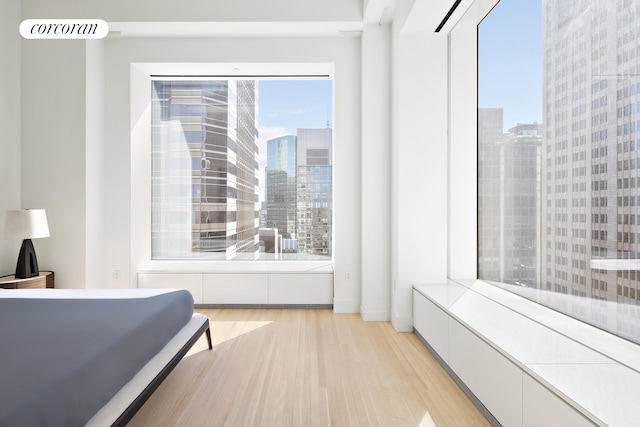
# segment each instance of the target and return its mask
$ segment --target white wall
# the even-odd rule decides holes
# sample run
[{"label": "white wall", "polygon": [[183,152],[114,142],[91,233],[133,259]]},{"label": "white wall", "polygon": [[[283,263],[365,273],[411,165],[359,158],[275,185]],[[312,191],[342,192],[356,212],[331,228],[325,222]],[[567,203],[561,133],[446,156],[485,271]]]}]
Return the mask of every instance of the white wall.
[{"label": "white wall", "polygon": [[22,40],[21,82],[22,92],[21,138],[22,144],[21,162],[22,206],[26,208],[46,208],[51,236],[34,242],[38,256],[39,267],[43,270],[54,270],[56,274],[56,286],[76,288],[85,286],[85,217],[85,41]]},{"label": "white wall", "polygon": [[475,56],[466,53],[475,46],[474,26],[465,27],[465,32],[458,32],[456,44],[465,48],[450,56],[448,34],[467,13],[468,8],[477,2],[463,0],[439,33],[434,32],[451,6],[451,1],[417,1],[400,3],[393,26],[392,63],[392,126],[393,130],[392,161],[392,322],[397,330],[410,331],[412,327],[412,286],[416,284],[446,283],[447,277],[475,278],[476,253],[475,152],[476,126]]},{"label": "white wall", "polygon": [[[389,152],[389,59],[389,30],[376,28],[363,37],[369,37],[365,59],[372,64],[363,76],[361,37],[333,35],[301,38],[295,34],[279,37],[251,37],[251,21],[328,23],[330,28],[353,28],[354,23],[362,22],[362,2],[358,0],[333,0],[321,3],[280,0],[268,3],[245,0],[241,2],[199,1],[190,8],[172,1],[151,2],[44,0],[22,0],[22,19],[55,17],[76,18],[89,16],[115,22],[143,21],[240,21],[238,25],[248,30],[244,37],[156,38],[111,38],[96,42],[22,40],[22,145],[23,153],[22,196],[24,206],[47,208],[52,237],[36,242],[41,267],[55,270],[57,287],[125,287],[134,284],[137,262],[131,251],[131,165],[129,94],[130,62],[161,61],[332,62],[336,64],[335,96],[336,138],[335,163],[335,311],[340,312],[359,312],[364,294],[365,305],[376,318],[389,317],[390,295],[390,208],[388,202],[391,178]],[[362,152],[362,124],[371,124],[377,130],[366,135],[376,151]],[[381,233],[366,235],[367,254],[362,255],[363,230],[380,229]],[[371,180],[364,197],[361,191],[364,179]],[[374,209],[363,217],[362,205]],[[370,108],[360,110],[364,99]]]},{"label": "white wall", "polygon": [[499,0],[476,0],[467,10],[451,31],[450,38],[450,118],[449,189],[449,250],[448,277],[456,279],[477,279],[477,25]]},{"label": "white wall", "polygon": [[[104,40],[105,58],[105,175],[110,178],[104,194],[106,213],[104,220],[105,239],[103,255],[105,286],[127,286],[130,282],[118,283],[113,279],[113,270],[119,270],[134,283],[136,271],[145,260],[137,253],[130,251],[130,235],[135,235],[137,230],[130,230],[131,219],[131,177],[128,171],[136,172],[138,166],[131,164],[131,130],[134,123],[130,123],[130,84],[132,63],[203,62],[239,63],[248,62],[335,62],[335,145],[334,158],[335,180],[334,190],[335,216],[335,307],[336,311],[358,312],[360,302],[360,204],[357,196],[360,192],[360,87],[358,83],[360,74],[360,39],[356,37],[327,37],[323,38],[269,38],[154,39],[114,38]],[[350,280],[344,275],[349,272]]]},{"label": "white wall", "polygon": [[393,41],[393,93],[392,206],[392,277],[393,283],[391,320],[398,331],[411,331],[413,326],[412,303],[412,285],[423,283],[445,283],[447,276],[447,132],[447,44],[446,35],[435,33],[422,23],[418,28],[409,28],[408,22],[415,19],[415,7],[407,14],[407,22],[402,21],[402,9],[394,26]]},{"label": "white wall", "polygon": [[20,103],[20,36],[17,30],[20,22],[20,0],[3,0],[0,16],[0,55],[1,59],[0,74],[0,220],[0,275],[14,274],[21,242],[17,241],[4,240],[5,210],[20,209]]},{"label": "white wall", "polygon": [[106,238],[104,224],[107,207],[103,196],[108,178],[105,173],[104,163],[105,149],[105,135],[104,122],[105,118],[104,101],[104,44],[102,40],[91,40],[86,42],[86,91],[85,95],[86,103],[86,174],[85,178],[86,186],[86,258],[85,262],[86,268],[86,288],[102,287],[104,281],[103,255]]},{"label": "white wall", "polygon": [[389,201],[391,194],[390,169],[391,147],[391,57],[391,35],[390,26],[375,23],[364,26],[362,39],[362,179],[362,257],[361,261],[362,295],[360,309],[363,320],[390,321],[391,273],[391,207]]}]

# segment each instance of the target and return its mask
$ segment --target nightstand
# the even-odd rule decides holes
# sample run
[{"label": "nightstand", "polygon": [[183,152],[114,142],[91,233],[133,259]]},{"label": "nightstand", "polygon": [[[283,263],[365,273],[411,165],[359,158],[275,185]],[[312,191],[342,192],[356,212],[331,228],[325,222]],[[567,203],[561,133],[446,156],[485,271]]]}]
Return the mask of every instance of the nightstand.
[{"label": "nightstand", "polygon": [[54,288],[54,272],[50,271],[40,271],[38,276],[25,279],[18,279],[13,275],[9,275],[0,277],[0,288],[9,289],[23,289],[46,288]]}]

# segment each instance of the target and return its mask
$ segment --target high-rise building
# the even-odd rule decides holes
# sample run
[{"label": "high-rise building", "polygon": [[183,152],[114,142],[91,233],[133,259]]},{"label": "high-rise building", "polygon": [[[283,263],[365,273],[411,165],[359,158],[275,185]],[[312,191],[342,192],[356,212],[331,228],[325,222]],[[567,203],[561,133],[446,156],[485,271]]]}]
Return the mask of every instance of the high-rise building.
[{"label": "high-rise building", "polygon": [[292,135],[272,139],[267,141],[267,158],[265,190],[266,206],[266,228],[278,228],[278,233],[285,239],[296,239],[296,220],[297,202],[296,179],[296,137]]},{"label": "high-rise building", "polygon": [[332,255],[332,128],[323,128],[319,129],[297,129],[297,234],[298,252],[303,253],[328,256]]},{"label": "high-rise building", "polygon": [[543,104],[545,129],[542,150],[542,233],[546,242],[541,251],[543,288],[571,294],[638,303],[640,272],[633,269],[620,269],[620,265],[639,258],[640,215],[636,212],[640,199],[637,195],[640,187],[638,152],[640,141],[638,137],[640,100],[640,39],[637,28],[637,18],[640,14],[640,2],[600,0],[582,1],[545,1],[543,5]]},{"label": "high-rise building", "polygon": [[540,184],[540,168],[541,124],[518,124],[503,134],[503,110],[498,108],[483,108],[479,110],[478,157],[483,160],[479,163],[478,176],[479,194],[483,195],[478,201],[478,211],[479,215],[478,234],[479,243],[478,266],[479,274],[483,279],[530,287],[537,287],[539,279],[538,252],[539,248]]},{"label": "high-rise building", "polygon": [[[230,244],[227,250],[227,256],[232,258],[257,259],[259,255],[259,161],[258,157],[259,147],[257,124],[257,89],[255,80],[238,80],[237,85],[237,96],[236,103],[237,109],[236,152],[236,212],[236,236],[231,235]],[[230,171],[233,171],[233,162],[230,157]],[[234,242],[236,246],[235,255],[233,251]],[[234,175],[229,175],[232,180]],[[234,200],[230,200],[231,205]]]},{"label": "high-rise building", "polygon": [[216,81],[153,81],[152,146],[152,252],[154,258],[168,258],[183,257],[185,253],[201,253],[204,258],[218,253],[222,259],[255,259],[259,250],[258,145],[256,122],[256,87],[254,81],[234,81],[220,80]]}]

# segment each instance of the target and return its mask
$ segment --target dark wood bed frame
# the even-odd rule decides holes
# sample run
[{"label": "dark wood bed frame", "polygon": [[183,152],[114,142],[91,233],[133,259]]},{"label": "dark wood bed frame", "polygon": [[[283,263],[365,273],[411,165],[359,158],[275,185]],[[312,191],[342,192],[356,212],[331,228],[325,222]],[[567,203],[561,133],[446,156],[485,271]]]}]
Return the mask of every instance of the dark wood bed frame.
[{"label": "dark wood bed frame", "polygon": [[201,336],[204,332],[207,338],[209,350],[213,349],[209,321],[208,319],[174,356],[145,388],[143,391],[118,418],[111,426],[124,427],[133,417],[159,386]]}]

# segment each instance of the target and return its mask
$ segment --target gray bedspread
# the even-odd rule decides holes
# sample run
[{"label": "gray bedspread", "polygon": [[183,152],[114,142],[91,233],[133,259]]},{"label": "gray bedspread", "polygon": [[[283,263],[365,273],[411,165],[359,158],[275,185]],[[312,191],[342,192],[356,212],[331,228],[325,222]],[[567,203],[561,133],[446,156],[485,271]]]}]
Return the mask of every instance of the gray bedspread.
[{"label": "gray bedspread", "polygon": [[106,403],[191,319],[193,311],[193,298],[189,292],[180,290],[142,298],[110,299],[62,299],[0,298],[0,426],[62,426],[66,427],[83,425]]}]

